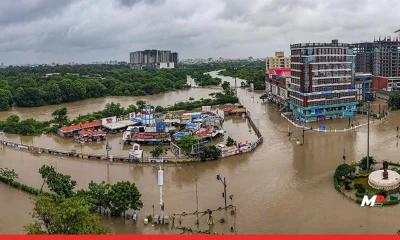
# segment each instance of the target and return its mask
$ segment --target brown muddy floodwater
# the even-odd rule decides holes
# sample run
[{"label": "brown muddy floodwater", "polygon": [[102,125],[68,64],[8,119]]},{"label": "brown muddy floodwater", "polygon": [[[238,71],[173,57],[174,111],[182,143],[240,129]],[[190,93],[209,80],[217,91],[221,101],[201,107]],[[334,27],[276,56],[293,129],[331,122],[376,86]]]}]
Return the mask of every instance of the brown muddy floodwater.
[{"label": "brown muddy floodwater", "polygon": [[[238,92],[241,101],[251,112],[252,119],[259,128],[264,137],[264,143],[253,152],[217,161],[179,165],[165,165],[164,180],[164,198],[166,214],[185,212],[192,212],[196,211],[195,175],[198,175],[199,210],[216,209],[224,204],[222,196],[223,186],[216,178],[217,173],[226,178],[228,196],[233,194],[233,204],[237,206],[237,214],[236,219],[221,213],[215,213],[215,220],[225,216],[227,222],[223,224],[217,223],[212,229],[219,233],[229,233],[229,227],[235,225],[238,233],[275,233],[286,234],[313,233],[339,234],[343,233],[366,234],[395,234],[399,226],[397,222],[400,216],[399,206],[377,208],[361,207],[338,194],[333,187],[333,173],[338,164],[342,163],[343,148],[345,148],[348,161],[357,160],[366,155],[367,127],[344,133],[326,133],[309,131],[305,133],[305,146],[299,146],[287,137],[288,122],[283,119],[273,105],[263,104],[259,97],[261,93],[253,94],[239,88]],[[180,233],[181,231],[172,232],[166,228],[147,225],[143,226],[143,218],[152,212],[152,205],[155,204],[155,214],[159,213],[159,189],[157,185],[157,166],[114,163],[108,165],[100,161],[65,158],[46,155],[36,155],[7,148],[0,155],[0,167],[14,168],[19,174],[19,181],[35,187],[40,187],[41,179],[37,171],[42,164],[54,164],[60,172],[71,175],[78,183],[77,189],[86,187],[91,180],[99,182],[104,180],[110,183],[125,180],[134,181],[141,191],[144,207],[139,213],[137,223],[120,219],[107,219],[103,222],[110,225],[113,232],[119,234]],[[23,226],[32,220],[29,215],[32,205],[28,195],[0,183],[0,233],[23,233]],[[400,112],[392,112],[384,121],[370,125],[370,154],[380,160],[399,161],[398,137],[396,139],[396,127],[400,122]],[[187,99],[191,96],[204,97],[214,90],[200,88],[149,97],[153,105],[164,105]],[[133,103],[132,98],[121,97],[86,100],[78,103],[71,103],[68,108],[74,106],[73,114],[85,113],[102,108],[106,102],[120,102],[125,106]],[[254,140],[255,137],[245,120],[234,118],[225,122],[224,127],[236,140]],[[48,145],[66,149],[79,148],[69,141],[54,137],[42,136],[34,139],[22,138],[23,143],[34,141],[35,145]],[[13,112],[28,117],[36,116],[39,111],[47,117],[58,105],[34,109],[14,109]],[[339,120],[331,123],[326,122],[317,124],[345,128],[349,122]],[[104,152],[104,145],[85,147],[85,151]],[[193,226],[195,217],[183,217],[182,226]],[[291,126],[292,138],[299,139],[301,135],[301,129],[296,129]],[[112,137],[113,150],[119,148],[119,136]],[[200,229],[208,229],[205,215],[200,220]],[[19,139],[19,136],[6,135],[11,139]],[[232,78],[220,77],[228,80],[232,82]],[[11,113],[0,113],[2,117]]]}]

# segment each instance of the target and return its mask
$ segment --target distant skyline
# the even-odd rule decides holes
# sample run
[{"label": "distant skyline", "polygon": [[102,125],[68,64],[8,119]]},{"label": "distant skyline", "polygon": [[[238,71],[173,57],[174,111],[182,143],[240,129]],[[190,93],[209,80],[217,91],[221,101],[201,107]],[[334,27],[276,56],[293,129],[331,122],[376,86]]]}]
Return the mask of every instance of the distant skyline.
[{"label": "distant skyline", "polygon": [[6,65],[42,63],[94,62],[115,60],[129,62],[129,52],[147,49],[173,50],[179,53],[180,59],[197,58],[246,58],[250,56],[257,58],[273,56],[275,51],[282,50],[289,56],[289,44],[304,42],[329,42],[333,39],[349,43],[364,41],[370,41],[379,36],[398,36],[393,32],[400,28],[398,17],[399,1],[393,0],[374,1],[370,0],[328,0],[324,1],[306,0],[252,0],[251,2],[243,0],[205,0],[201,1],[181,0],[65,0],[61,1],[47,0],[1,0],[0,5],[0,61]]}]

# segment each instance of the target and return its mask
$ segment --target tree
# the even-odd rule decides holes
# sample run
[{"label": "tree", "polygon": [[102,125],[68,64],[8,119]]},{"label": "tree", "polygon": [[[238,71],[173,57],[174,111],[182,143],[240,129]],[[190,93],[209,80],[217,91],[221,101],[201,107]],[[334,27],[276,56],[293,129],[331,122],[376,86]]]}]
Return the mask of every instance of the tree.
[{"label": "tree", "polygon": [[223,87],[224,92],[230,92],[230,83],[226,81],[224,81],[221,85],[222,89]]},{"label": "tree", "polygon": [[45,183],[46,183],[49,176],[49,175],[54,174],[56,173],[55,168],[52,166],[43,165],[39,170],[39,174],[41,174],[43,181],[43,183],[41,187],[40,192],[42,192],[43,187]]},{"label": "tree", "polygon": [[64,199],[66,198],[59,199],[48,196],[40,195],[35,201],[32,216],[35,222],[25,226],[24,229],[29,234],[40,234],[53,235],[58,234],[69,235],[73,234],[77,235],[86,234],[110,234],[110,228],[101,225],[99,216],[90,213],[90,205],[82,198],[76,197]]},{"label": "tree", "polygon": [[389,107],[392,107],[394,109],[400,109],[400,92],[398,91],[396,92],[394,92],[389,98],[388,103]]},{"label": "tree", "polygon": [[67,115],[68,111],[66,107],[61,107],[63,108],[58,108],[52,113],[52,117],[53,116],[55,121],[58,122],[62,122],[67,120]]},{"label": "tree", "polygon": [[15,97],[16,104],[20,107],[32,107],[43,106],[45,103],[43,99],[42,98],[42,93],[39,88],[34,87],[26,88],[19,87],[16,92]]},{"label": "tree", "polygon": [[233,140],[233,137],[232,139],[229,135],[226,142],[226,146],[236,146],[237,145],[236,141]]},{"label": "tree", "polygon": [[151,151],[149,152],[151,153],[153,157],[159,157],[163,152],[163,145],[161,142],[157,144],[155,148]]},{"label": "tree", "polygon": [[121,107],[120,103],[116,103],[112,102],[111,103],[107,103],[103,111],[103,113],[104,117],[108,117],[117,116],[117,117],[121,116],[125,114],[125,109],[122,107]]},{"label": "tree", "polygon": [[135,184],[128,181],[124,181],[122,182],[118,182],[111,186],[108,196],[109,196],[110,205],[111,213],[115,216],[119,216],[123,213],[125,217],[125,212],[130,209],[139,210],[143,205],[140,199],[141,195]]},{"label": "tree", "polygon": [[20,117],[18,115],[12,114],[14,115],[10,115],[7,119],[6,122],[9,123],[18,123],[20,121]]},{"label": "tree", "polygon": [[[359,165],[360,168],[364,170],[367,170],[367,157],[363,157],[360,162]],[[372,166],[373,166],[377,163],[376,162],[372,156],[369,156],[369,167],[371,170]]]},{"label": "tree", "polygon": [[71,197],[74,193],[73,190],[76,185],[76,181],[72,180],[70,175],[65,175],[57,172],[53,174],[49,174],[47,178],[47,184],[50,190],[57,194],[57,195],[66,197],[67,198]]},{"label": "tree", "polygon": [[10,109],[12,105],[13,101],[13,96],[11,92],[9,90],[3,89],[0,88],[0,111],[5,111]]},{"label": "tree", "polygon": [[206,146],[204,149],[203,153],[201,155],[201,160],[203,160],[203,161],[209,158],[213,159],[214,160],[218,159],[221,155],[221,149],[220,149],[215,146]]},{"label": "tree", "polygon": [[58,104],[62,102],[62,95],[61,90],[55,79],[44,84],[42,88],[42,97],[46,104]]},{"label": "tree", "polygon": [[186,135],[177,140],[177,144],[181,149],[184,154],[190,154],[192,151],[192,147],[193,145],[198,143],[199,142],[199,138],[195,136],[191,135]]},{"label": "tree", "polygon": [[336,169],[335,173],[335,177],[339,180],[341,180],[343,175],[345,177],[355,172],[355,167],[351,166],[347,164],[340,164]]},{"label": "tree", "polygon": [[6,169],[0,168],[0,176],[3,176],[1,177],[6,178],[7,182],[11,185],[12,182],[16,179],[18,179],[18,174],[14,171],[16,170],[12,169],[4,168]]},{"label": "tree", "polygon": [[146,105],[146,101],[142,100],[138,100],[136,103],[137,106],[140,112],[143,110],[145,105]]},{"label": "tree", "polygon": [[89,184],[89,189],[88,193],[92,198],[94,201],[95,206],[98,208],[100,214],[101,213],[103,209],[107,209],[109,206],[109,195],[108,195],[110,188],[110,184],[107,184],[103,181],[99,184],[92,181]]},{"label": "tree", "polygon": [[156,106],[155,111],[157,113],[159,113],[164,112],[164,108],[161,106]]},{"label": "tree", "polygon": [[132,113],[137,113],[138,111],[138,109],[136,105],[132,104],[131,105],[130,104],[126,110],[127,114]]}]

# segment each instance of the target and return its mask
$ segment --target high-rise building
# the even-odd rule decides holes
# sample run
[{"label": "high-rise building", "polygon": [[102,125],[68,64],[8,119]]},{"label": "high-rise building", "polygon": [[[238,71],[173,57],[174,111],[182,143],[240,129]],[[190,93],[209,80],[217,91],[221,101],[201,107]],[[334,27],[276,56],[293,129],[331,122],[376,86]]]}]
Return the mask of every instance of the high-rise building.
[{"label": "high-rise building", "polygon": [[357,104],[357,89],[354,88],[355,60],[355,56],[352,49],[349,44],[339,43],[337,39],[329,43],[303,43],[290,45],[291,51],[291,82],[289,90],[289,103],[295,117],[301,121],[307,122],[345,117],[353,117]]},{"label": "high-rise building", "polygon": [[[177,64],[178,60],[178,53],[174,52],[172,54],[170,50],[146,50],[142,51],[130,52],[130,63],[131,67],[136,69],[149,68],[164,68],[161,66],[165,66],[165,65],[174,67]],[[176,64],[168,64],[171,63],[175,63],[175,59],[176,60]],[[160,66],[160,63],[168,63],[166,64],[161,64]]]},{"label": "high-rise building", "polygon": [[385,37],[384,39],[379,38],[379,39],[372,42],[367,42],[352,44],[352,46],[356,55],[356,72],[371,73],[375,76],[388,77],[400,77],[400,38],[398,37],[393,38],[389,37]]},{"label": "high-rise building", "polygon": [[275,57],[270,57],[266,58],[266,68],[267,70],[271,68],[290,68],[291,64],[291,58],[289,57],[285,57],[283,51],[277,51],[279,52],[275,52]]}]

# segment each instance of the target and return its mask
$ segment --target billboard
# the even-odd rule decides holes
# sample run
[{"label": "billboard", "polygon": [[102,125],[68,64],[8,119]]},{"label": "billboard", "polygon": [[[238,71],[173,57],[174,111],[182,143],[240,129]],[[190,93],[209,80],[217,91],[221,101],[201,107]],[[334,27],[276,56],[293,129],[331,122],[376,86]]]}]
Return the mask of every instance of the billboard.
[{"label": "billboard", "polygon": [[346,118],[353,118],[354,116],[354,112],[352,111],[347,111],[343,112],[343,117]]},{"label": "billboard", "polygon": [[116,116],[111,117],[105,118],[104,118],[100,121],[102,121],[102,125],[104,125],[110,123],[115,123],[116,121]]}]

